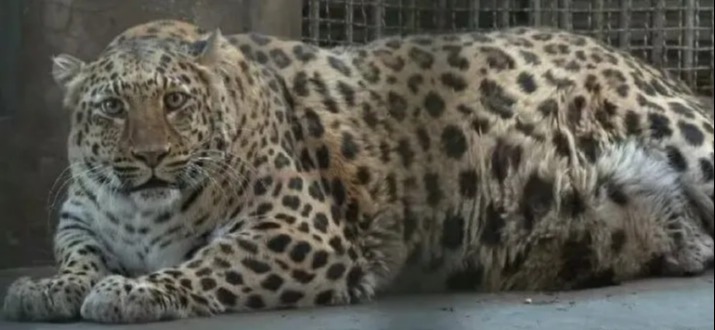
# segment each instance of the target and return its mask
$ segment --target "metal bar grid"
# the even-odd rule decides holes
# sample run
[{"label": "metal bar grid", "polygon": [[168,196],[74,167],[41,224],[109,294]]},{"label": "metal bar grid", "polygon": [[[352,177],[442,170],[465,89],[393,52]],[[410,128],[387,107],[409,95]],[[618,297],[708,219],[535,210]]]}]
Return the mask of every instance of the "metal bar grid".
[{"label": "metal bar grid", "polygon": [[692,87],[702,94],[713,95],[713,26],[714,6],[711,0],[304,0],[303,23],[303,40],[323,46],[362,44],[383,36],[422,33],[473,31],[484,31],[513,26],[552,26],[591,35],[606,43],[613,45],[679,76]]}]

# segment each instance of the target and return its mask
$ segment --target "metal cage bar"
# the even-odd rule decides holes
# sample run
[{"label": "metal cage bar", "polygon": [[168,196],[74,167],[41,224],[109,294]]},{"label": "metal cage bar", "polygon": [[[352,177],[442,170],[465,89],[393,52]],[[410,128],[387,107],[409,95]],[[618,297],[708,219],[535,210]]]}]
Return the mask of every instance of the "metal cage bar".
[{"label": "metal cage bar", "polygon": [[688,84],[702,94],[713,95],[713,26],[714,6],[711,0],[303,0],[303,40],[322,46],[361,44],[387,35],[457,31],[483,31],[512,26],[551,26],[591,35],[604,42],[630,52],[646,61],[680,76]]}]

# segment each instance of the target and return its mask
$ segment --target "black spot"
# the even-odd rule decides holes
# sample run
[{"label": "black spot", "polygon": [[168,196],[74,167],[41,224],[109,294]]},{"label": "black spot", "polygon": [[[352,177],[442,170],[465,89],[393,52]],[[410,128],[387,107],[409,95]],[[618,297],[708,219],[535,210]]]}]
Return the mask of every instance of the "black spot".
[{"label": "black spot", "polygon": [[442,48],[447,51],[448,51],[447,62],[451,67],[464,71],[469,68],[470,62],[464,57],[460,55],[462,48],[459,46],[449,45]]},{"label": "black spot", "polygon": [[411,92],[416,94],[419,90],[419,85],[420,85],[424,82],[424,78],[420,75],[415,74],[415,75],[410,76],[407,81],[408,86]]},{"label": "black spot", "polygon": [[286,290],[281,293],[281,294],[279,298],[282,304],[286,304],[291,305],[296,303],[304,297],[304,294],[298,291],[292,290]]},{"label": "black spot", "polygon": [[453,73],[445,73],[441,75],[441,80],[443,84],[447,87],[452,89],[455,91],[460,92],[465,90],[468,84],[463,77]]},{"label": "black spot", "polygon": [[606,186],[606,191],[609,198],[615,203],[619,205],[624,206],[628,203],[628,198],[620,185],[614,182],[609,182]]},{"label": "black spot", "polygon": [[586,203],[581,195],[578,191],[571,191],[562,196],[561,208],[561,212],[566,215],[572,217],[576,217],[582,214],[586,211]]},{"label": "black spot", "polygon": [[666,138],[672,136],[673,132],[670,126],[670,120],[666,117],[660,114],[654,113],[649,113],[648,117],[651,124],[650,127],[651,132],[651,136],[656,139],[661,139]]},{"label": "black spot", "polygon": [[313,220],[313,224],[314,228],[321,232],[325,233],[327,232],[328,220],[327,216],[323,213],[321,212],[317,212],[314,217]]},{"label": "black spot", "polygon": [[264,289],[275,292],[276,291],[283,285],[284,281],[281,277],[275,274],[269,274],[260,284]]},{"label": "black spot", "polygon": [[315,274],[309,273],[299,269],[297,269],[292,271],[291,276],[293,279],[302,284],[306,284],[311,282],[315,277]]},{"label": "black spot", "polygon": [[552,39],[553,39],[553,35],[549,33],[544,32],[542,33],[538,33],[533,35],[532,38],[537,41],[548,41]]},{"label": "black spot", "polygon": [[315,270],[324,267],[327,263],[328,257],[328,253],[325,251],[320,250],[322,251],[317,251],[313,254],[313,258],[311,266],[313,270]]},{"label": "black spot", "polygon": [[231,267],[231,264],[227,261],[223,259],[216,257],[218,258],[214,258],[214,260],[213,265],[218,268],[227,268]]},{"label": "black spot", "polygon": [[257,274],[262,274],[267,272],[271,270],[271,266],[263,262],[250,258],[246,258],[242,260],[242,264],[248,269],[252,271]]},{"label": "black spot", "polygon": [[233,306],[235,305],[238,298],[236,295],[227,289],[222,287],[220,287],[216,292],[215,294],[217,299],[222,305],[227,306]]},{"label": "black spot", "polygon": [[264,52],[260,51],[256,51],[255,55],[255,59],[261,64],[266,64],[269,60],[269,58]]},{"label": "black spot", "polygon": [[370,171],[367,167],[363,166],[359,166],[361,167],[358,167],[357,176],[358,183],[362,185],[367,185],[371,180],[371,176]]},{"label": "black spot", "polygon": [[685,116],[687,118],[694,118],[693,114],[694,110],[679,102],[670,102],[669,105],[670,110],[674,112],[675,113]]},{"label": "black spot", "polygon": [[289,180],[288,187],[289,189],[298,191],[302,191],[303,187],[303,179],[300,177],[294,177]]},{"label": "black spot", "polygon": [[287,67],[291,64],[291,60],[283,51],[283,50],[276,48],[277,49],[272,49],[269,53],[274,62],[277,66],[277,67],[282,69]]},{"label": "black spot", "polygon": [[257,216],[261,216],[266,214],[272,210],[273,208],[273,204],[271,203],[263,203],[259,204],[252,215]]},{"label": "black spot", "polygon": [[603,75],[610,84],[615,85],[620,83],[624,83],[627,81],[625,76],[621,72],[614,69],[604,69],[602,72]]},{"label": "black spot", "polygon": [[558,109],[558,103],[553,99],[547,99],[540,103],[537,109],[543,116],[549,116],[554,115],[557,113]]},{"label": "black spot", "polygon": [[340,279],[344,274],[346,270],[346,268],[344,264],[340,263],[334,263],[336,264],[331,265],[326,272],[326,279],[334,281]]},{"label": "black spot", "polygon": [[304,97],[308,96],[310,92],[308,88],[308,77],[306,73],[304,72],[300,72],[295,75],[295,76],[293,80],[293,89],[296,94],[296,95]]},{"label": "black spot", "polygon": [[289,158],[282,153],[279,153],[274,160],[274,164],[275,168],[279,170],[287,167],[290,166],[291,162]]},{"label": "black spot", "polygon": [[714,180],[715,176],[713,164],[711,161],[705,158],[701,158],[699,161],[701,170],[702,171],[703,179],[705,182],[709,182]]},{"label": "black spot", "polygon": [[695,146],[700,146],[704,143],[705,137],[703,132],[696,126],[692,124],[683,121],[679,121],[678,126],[683,137],[690,145]]},{"label": "black spot", "polygon": [[447,125],[444,129],[441,136],[442,146],[445,153],[448,157],[456,159],[460,159],[467,150],[467,141],[465,136],[461,129],[455,125]]},{"label": "black spot", "polygon": [[427,192],[427,201],[428,205],[433,206],[437,206],[443,198],[443,193],[441,190],[438,175],[433,173],[426,173],[423,179],[426,192]]},{"label": "black spot", "polygon": [[273,179],[269,176],[265,176],[265,177],[260,178],[254,182],[254,193],[256,196],[260,196],[265,195],[273,183]]},{"label": "black spot", "polygon": [[342,138],[341,151],[343,155],[346,159],[351,160],[355,158],[359,152],[360,149],[353,136],[353,135],[347,132],[344,132]]},{"label": "black spot", "polygon": [[629,97],[628,96],[630,88],[627,84],[620,84],[616,89],[617,94],[623,98]]},{"label": "black spot", "polygon": [[560,90],[567,89],[571,87],[575,84],[574,81],[565,77],[556,77],[550,69],[543,74],[543,78],[550,84],[554,86],[558,89]]},{"label": "black spot", "polygon": [[480,84],[480,89],[482,96],[482,102],[486,109],[504,119],[510,119],[514,114],[512,107],[516,101],[511,97],[507,95],[503,88],[494,81],[484,78]]},{"label": "black spot", "polygon": [[353,107],[355,106],[355,92],[353,88],[349,85],[343,81],[339,81],[337,85],[338,92],[342,95],[344,100],[345,100],[346,105]]},{"label": "black spot", "polygon": [[489,67],[498,71],[503,70],[507,70],[514,69],[515,65],[515,62],[513,58],[499,48],[491,47],[482,47],[481,51],[486,58],[486,62],[489,66]]},{"label": "black spot", "polygon": [[387,95],[387,102],[389,107],[390,115],[399,121],[404,120],[407,115],[407,102],[405,98],[396,93],[391,91]]},{"label": "black spot", "polygon": [[342,205],[345,203],[346,197],[346,193],[345,188],[343,182],[337,177],[333,179],[332,184],[333,197],[337,205]]},{"label": "black spot", "polygon": [[579,138],[577,143],[579,148],[582,153],[591,163],[595,163],[598,158],[600,151],[599,143],[596,139],[590,136],[586,136]]},{"label": "black spot", "polygon": [[306,47],[302,45],[296,45],[293,49],[293,53],[297,59],[303,62],[307,62],[312,60],[315,59],[315,53],[311,47]]},{"label": "black spot", "polygon": [[304,261],[306,257],[311,251],[311,247],[309,243],[303,241],[295,244],[290,253],[290,256],[291,260],[297,263],[300,263]]},{"label": "black spot", "polygon": [[460,193],[463,197],[468,198],[472,198],[476,197],[478,186],[478,178],[477,174],[475,170],[464,170],[459,175],[459,179]]},{"label": "black spot", "polygon": [[501,243],[502,230],[505,225],[505,220],[501,214],[503,211],[492,203],[490,203],[487,207],[485,214],[484,225],[481,231],[480,237],[480,241],[487,246],[494,246]]},{"label": "black spot", "polygon": [[428,132],[423,127],[419,127],[421,128],[418,128],[416,133],[418,142],[424,151],[430,150],[429,149],[431,144],[430,141],[430,136]]},{"label": "black spot", "polygon": [[291,210],[297,211],[300,207],[301,204],[300,199],[298,196],[290,195],[284,195],[282,199],[282,205]]},{"label": "black spot", "polygon": [[553,140],[554,145],[556,148],[556,152],[562,157],[568,158],[571,157],[571,148],[569,145],[569,141],[565,134],[561,131],[557,131],[554,135]]},{"label": "black spot", "polygon": [[408,139],[401,139],[398,144],[397,151],[401,158],[403,166],[407,168],[411,165],[414,157],[414,153],[411,148]]},{"label": "black spot", "polygon": [[526,183],[522,194],[521,205],[521,210],[525,223],[525,228],[529,231],[533,229],[536,222],[547,214],[551,209],[554,203],[554,183],[541,177],[536,173],[532,173]]},{"label": "black spot", "polygon": [[621,229],[622,230],[616,230],[611,233],[611,250],[615,253],[620,253],[622,250],[625,244],[626,236],[625,231]]},{"label": "black spot", "polygon": [[281,253],[285,251],[287,246],[291,243],[291,239],[289,235],[285,234],[279,234],[272,238],[266,243],[268,248],[272,251],[277,253]]},{"label": "black spot", "polygon": [[229,284],[234,285],[238,285],[243,284],[243,279],[242,275],[234,271],[226,271],[225,276],[225,281]]},{"label": "black spot", "polygon": [[430,69],[434,61],[434,57],[428,52],[420,48],[416,47],[412,47],[409,51],[408,55],[410,59],[423,69]]},{"label": "black spot", "polygon": [[666,152],[670,165],[676,170],[680,172],[684,172],[688,169],[688,165],[687,161],[683,155],[680,150],[673,146],[666,147]]},{"label": "black spot", "polygon": [[255,294],[248,296],[248,297],[246,301],[246,307],[250,308],[251,309],[262,309],[266,307],[265,303],[260,295],[256,294]]},{"label": "black spot", "polygon": [[324,170],[329,168],[330,164],[330,154],[328,148],[324,145],[323,144],[316,152],[316,157],[318,164],[319,168]]},{"label": "black spot", "polygon": [[535,53],[529,51],[525,51],[523,50],[519,52],[521,53],[520,54],[523,58],[526,64],[533,65],[537,65],[541,64],[541,62],[539,58]]},{"label": "black spot", "polygon": [[193,286],[191,280],[187,279],[181,279],[179,283],[180,283],[181,286],[189,290],[193,290]]},{"label": "black spot", "polygon": [[523,91],[530,94],[536,91],[537,87],[536,83],[534,79],[533,75],[527,72],[521,72],[517,78],[517,82]]},{"label": "black spot", "polygon": [[333,290],[326,290],[317,294],[315,298],[315,304],[319,306],[328,305],[332,303],[334,294]]},{"label": "black spot", "polygon": [[427,111],[432,117],[437,118],[441,116],[445,109],[445,103],[441,96],[431,90],[426,96],[424,101],[424,105]]},{"label": "black spot", "polygon": [[323,189],[318,181],[313,181],[308,188],[308,192],[311,197],[317,201],[321,202],[325,200],[325,196],[323,192]]},{"label": "black spot", "polygon": [[363,269],[359,266],[355,266],[348,272],[347,279],[347,284],[349,288],[353,288],[358,286],[359,285],[359,281],[363,278],[364,274],[364,273]]},{"label": "black spot", "polygon": [[625,124],[626,130],[629,135],[636,135],[636,136],[641,134],[641,119],[640,114],[633,111],[628,111],[625,116]]},{"label": "black spot", "polygon": [[342,255],[345,253],[345,249],[342,242],[341,238],[336,236],[337,237],[334,237],[329,240],[329,244],[333,250],[334,250],[337,255]]},{"label": "black spot", "polygon": [[442,246],[448,249],[458,249],[462,245],[464,238],[464,228],[465,222],[463,217],[457,214],[448,216],[444,221],[443,226],[442,236],[441,240]]},{"label": "black spot", "polygon": [[567,118],[574,125],[579,125],[582,119],[583,111],[584,110],[586,101],[584,97],[579,95],[575,97],[569,105]]},{"label": "black spot", "polygon": [[341,60],[333,56],[328,56],[328,61],[330,66],[342,74],[349,77],[351,75],[351,71],[349,67]]},{"label": "black spot", "polygon": [[507,143],[500,138],[494,148],[491,159],[491,169],[494,176],[495,176],[499,183],[503,183],[512,168],[516,169],[520,166],[523,152],[522,147],[518,145],[514,145]]},{"label": "black spot", "polygon": [[214,289],[217,285],[216,281],[212,278],[208,277],[203,277],[205,278],[201,278],[200,283],[202,290],[207,291]]},{"label": "black spot", "polygon": [[598,80],[596,76],[592,74],[589,74],[586,79],[584,86],[586,90],[592,93],[596,93],[600,92],[601,88],[601,86],[598,82]]},{"label": "black spot", "polygon": [[254,230],[260,230],[260,231],[276,229],[280,228],[282,227],[278,224],[274,222],[265,221],[258,224],[253,227]]}]

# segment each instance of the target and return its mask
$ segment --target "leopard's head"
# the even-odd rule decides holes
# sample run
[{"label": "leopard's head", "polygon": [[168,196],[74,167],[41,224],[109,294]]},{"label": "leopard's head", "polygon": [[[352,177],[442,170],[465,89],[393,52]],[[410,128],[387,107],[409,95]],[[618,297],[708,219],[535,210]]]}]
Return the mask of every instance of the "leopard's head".
[{"label": "leopard's head", "polygon": [[175,203],[184,195],[211,181],[211,177],[219,171],[228,171],[222,164],[229,154],[236,155],[237,151],[230,149],[231,141],[236,141],[247,130],[239,126],[242,110],[249,106],[244,98],[235,97],[235,84],[243,78],[235,76],[242,55],[217,31],[207,35],[197,35],[194,39],[149,35],[118,38],[94,61],[86,62],[65,54],[54,57],[53,78],[64,90],[64,106],[72,115],[68,146],[68,154],[74,179],[107,196],[121,196],[150,208],[155,208]]}]

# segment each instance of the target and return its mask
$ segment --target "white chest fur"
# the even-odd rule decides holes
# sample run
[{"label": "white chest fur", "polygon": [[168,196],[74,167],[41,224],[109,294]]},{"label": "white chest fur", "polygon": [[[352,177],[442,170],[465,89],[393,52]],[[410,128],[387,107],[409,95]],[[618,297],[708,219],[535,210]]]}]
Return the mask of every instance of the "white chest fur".
[{"label": "white chest fur", "polygon": [[202,242],[202,232],[193,227],[192,221],[184,214],[175,211],[176,207],[158,207],[151,209],[138,206],[130,200],[120,200],[114,199],[103,204],[104,210],[94,210],[92,215],[98,236],[109,254],[109,262],[114,262],[131,275],[142,275],[166,267],[176,265],[185,260],[187,254]]}]

